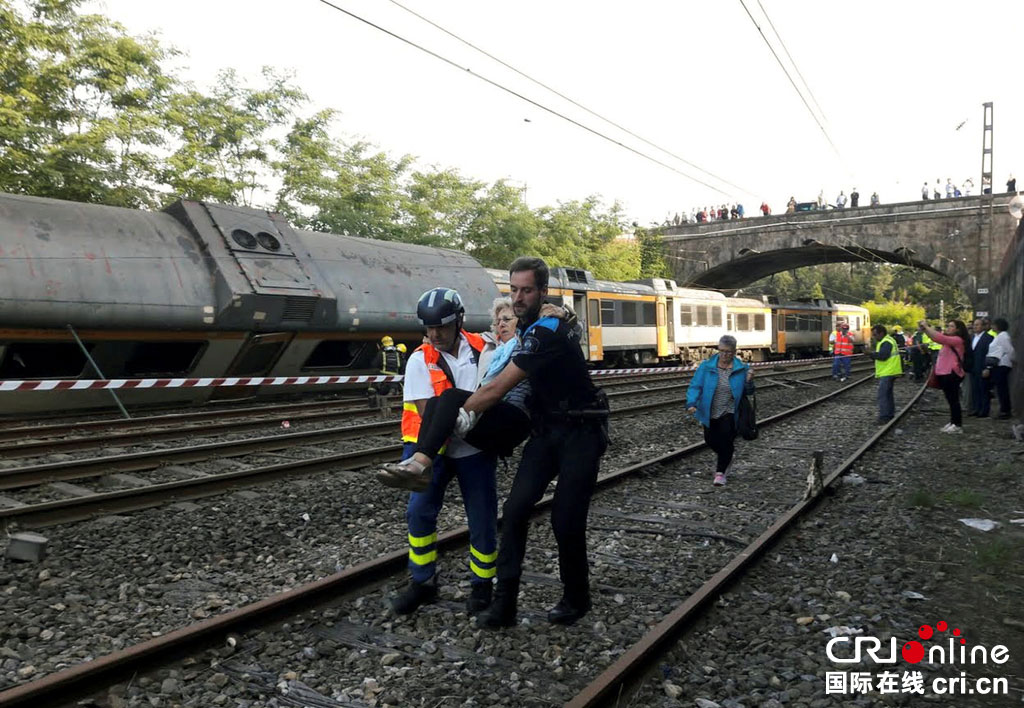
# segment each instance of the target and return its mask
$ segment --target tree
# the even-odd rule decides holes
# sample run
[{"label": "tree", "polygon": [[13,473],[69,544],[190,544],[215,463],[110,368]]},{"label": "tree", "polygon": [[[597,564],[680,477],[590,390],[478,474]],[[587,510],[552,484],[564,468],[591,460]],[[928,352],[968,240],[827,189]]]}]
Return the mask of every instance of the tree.
[{"label": "tree", "polygon": [[80,0],[36,0],[27,4],[31,20],[20,15],[9,0],[0,0],[0,190],[70,200],[134,207],[155,206],[159,164],[156,149],[164,144],[161,114],[174,87],[174,79],[164,71],[160,63],[174,52],[160,47],[155,39],[130,37],[121,26],[97,15],[77,15]]},{"label": "tree", "polygon": [[861,304],[869,311],[871,323],[884,325],[890,330],[897,324],[910,331],[916,330],[918,321],[925,318],[925,311],[923,307],[906,303],[889,301],[868,301]]},{"label": "tree", "polygon": [[472,228],[472,241],[467,250],[485,267],[506,268],[516,257],[532,250],[532,244],[540,229],[540,220],[525,202],[524,195],[525,189],[510,184],[502,179],[489,186],[484,194],[478,196],[476,213]]},{"label": "tree", "polygon": [[664,248],[660,235],[642,227],[636,227],[634,232],[640,253],[639,278],[672,278],[672,273],[666,261]]},{"label": "tree", "polygon": [[259,89],[243,86],[234,70],[222,70],[210,95],[191,87],[171,97],[165,118],[179,146],[167,160],[164,180],[181,197],[200,200],[207,199],[223,203],[251,205],[257,190],[265,190],[274,145],[272,130],[291,123],[296,108],[307,100],[305,94],[289,83],[289,78],[266,66],[262,72],[267,85]]}]

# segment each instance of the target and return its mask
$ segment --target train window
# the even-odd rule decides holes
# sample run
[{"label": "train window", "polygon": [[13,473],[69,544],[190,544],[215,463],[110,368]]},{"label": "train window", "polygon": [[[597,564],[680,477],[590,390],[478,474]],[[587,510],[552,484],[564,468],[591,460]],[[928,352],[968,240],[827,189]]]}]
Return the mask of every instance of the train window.
[{"label": "train window", "polygon": [[173,376],[184,375],[192,370],[206,343],[201,341],[192,342],[142,342],[134,344],[131,353],[124,361],[124,375],[131,377],[162,376]]},{"label": "train window", "polygon": [[749,331],[749,314],[736,314],[736,330],[741,331]]},{"label": "train window", "polygon": [[709,315],[708,310],[710,309],[706,306],[697,306],[697,318],[696,322],[697,326],[708,326]]},{"label": "train window", "polygon": [[286,342],[270,341],[256,344],[246,350],[239,361],[231,366],[230,376],[254,376],[261,375],[268,370]]},{"label": "train window", "polygon": [[693,306],[685,304],[680,304],[680,322],[681,326],[692,326],[694,322]]},{"label": "train window", "polygon": [[711,323],[714,326],[722,326],[722,307],[711,307],[712,318]]},{"label": "train window", "polygon": [[735,331],[735,322],[734,318],[737,317],[732,313],[727,313],[726,326],[727,331]]},{"label": "train window", "polygon": [[777,330],[781,332],[785,331],[785,327],[786,317],[779,313],[775,314],[777,325]]},{"label": "train window", "polygon": [[589,312],[590,326],[595,327],[601,326],[600,312],[599,305],[599,301],[595,299],[591,299],[589,302]]},{"label": "train window", "polygon": [[860,321],[860,317],[858,316],[854,318],[855,324],[855,328],[853,329],[860,330],[861,326]]},{"label": "train window", "polygon": [[758,331],[763,331],[766,329],[765,324],[765,316],[762,312],[754,315],[754,329]]},{"label": "train window", "polygon": [[638,303],[632,302],[623,302],[620,303],[622,315],[621,324],[626,325],[637,325],[637,309]]},{"label": "train window", "polygon": [[354,342],[339,340],[324,340],[317,345],[302,366],[302,370],[350,368],[358,359],[360,355],[369,344],[365,342]]},{"label": "train window", "polygon": [[[4,358],[0,365],[0,378],[11,379],[63,378],[80,376],[87,364],[86,358],[77,343],[38,342],[30,343],[15,342],[7,344]],[[96,344],[87,341],[85,346],[90,352]]]},{"label": "train window", "polygon": [[603,326],[614,326],[618,324],[616,316],[616,312],[615,301],[609,300],[601,300],[601,318]]},{"label": "train window", "polygon": [[807,331],[811,330],[811,325],[810,318],[802,316],[798,316],[797,321],[797,331]]},{"label": "train window", "polygon": [[655,312],[655,303],[642,303],[642,324],[650,326],[658,325]]},{"label": "train window", "polygon": [[797,323],[798,315],[790,313],[785,315],[785,331],[797,331]]}]

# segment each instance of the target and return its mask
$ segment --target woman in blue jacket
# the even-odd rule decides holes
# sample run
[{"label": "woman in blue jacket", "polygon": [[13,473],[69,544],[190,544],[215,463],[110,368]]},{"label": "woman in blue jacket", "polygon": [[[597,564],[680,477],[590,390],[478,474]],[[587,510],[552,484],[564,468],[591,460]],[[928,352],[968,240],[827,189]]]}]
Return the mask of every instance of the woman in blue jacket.
[{"label": "woman in blue jacket", "polygon": [[734,455],[734,442],[737,432],[738,406],[743,393],[752,394],[754,390],[752,369],[736,357],[737,339],[730,335],[724,335],[719,340],[718,353],[700,364],[691,381],[687,395],[688,412],[694,414],[703,427],[705,442],[717,453],[717,465],[713,483],[718,486],[724,485]]}]

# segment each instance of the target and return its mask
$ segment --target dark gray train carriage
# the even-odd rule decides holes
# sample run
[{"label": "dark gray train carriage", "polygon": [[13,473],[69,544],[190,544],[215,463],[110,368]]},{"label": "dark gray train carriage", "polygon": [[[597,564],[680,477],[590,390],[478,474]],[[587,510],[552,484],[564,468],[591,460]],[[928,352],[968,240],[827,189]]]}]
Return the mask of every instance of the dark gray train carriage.
[{"label": "dark gray train carriage", "polygon": [[[292,229],[279,215],[256,209],[181,201],[158,213],[0,193],[0,380],[97,378],[68,327],[79,335],[106,378],[330,375],[367,372],[380,337],[387,334],[415,349],[423,335],[414,310],[421,292],[439,286],[457,286],[467,306],[467,328],[477,332],[489,328],[489,306],[498,293],[492,279],[474,259],[458,251]],[[111,405],[107,391],[0,392],[0,414]],[[120,390],[129,404],[192,402],[267,393],[250,389]]]}]

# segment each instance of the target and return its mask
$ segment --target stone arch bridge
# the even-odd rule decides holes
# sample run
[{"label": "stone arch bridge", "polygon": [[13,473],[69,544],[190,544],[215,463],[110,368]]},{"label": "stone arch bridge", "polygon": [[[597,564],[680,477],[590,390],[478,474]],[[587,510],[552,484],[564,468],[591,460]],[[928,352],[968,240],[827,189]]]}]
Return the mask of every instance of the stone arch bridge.
[{"label": "stone arch bridge", "polygon": [[1013,240],[1018,221],[1008,213],[1009,194],[891,204],[871,207],[790,213],[770,216],[665,227],[660,232],[678,284],[734,291],[768,275],[805,266],[839,262],[883,262],[912,266],[945,275],[955,281],[972,301],[977,312],[990,310],[990,291],[1003,253]]}]

